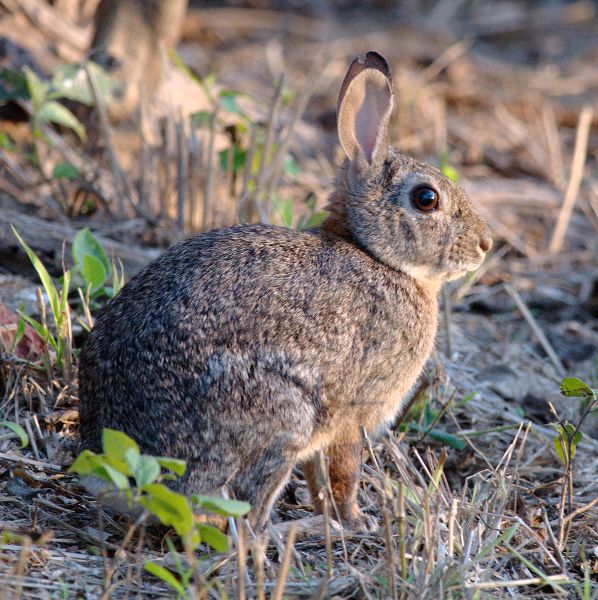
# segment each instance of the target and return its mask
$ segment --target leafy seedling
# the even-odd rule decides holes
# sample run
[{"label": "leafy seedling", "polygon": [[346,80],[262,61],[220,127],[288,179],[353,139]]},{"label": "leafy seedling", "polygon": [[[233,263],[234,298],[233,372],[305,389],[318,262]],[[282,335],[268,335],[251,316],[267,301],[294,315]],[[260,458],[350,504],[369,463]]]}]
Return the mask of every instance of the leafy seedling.
[{"label": "leafy seedling", "polygon": [[10,429],[19,439],[21,444],[21,448],[26,448],[29,444],[29,438],[27,433],[21,426],[14,422],[10,421],[0,421],[0,426]]}]

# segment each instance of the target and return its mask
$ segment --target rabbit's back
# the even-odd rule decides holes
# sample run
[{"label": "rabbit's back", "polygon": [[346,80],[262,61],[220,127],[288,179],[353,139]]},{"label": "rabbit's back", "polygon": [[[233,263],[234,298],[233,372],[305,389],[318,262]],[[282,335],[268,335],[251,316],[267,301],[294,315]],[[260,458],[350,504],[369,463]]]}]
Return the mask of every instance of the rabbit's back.
[{"label": "rabbit's back", "polygon": [[[435,319],[424,292],[408,278],[385,267],[343,239],[320,231],[295,231],[254,224],[215,231],[178,244],[130,281],[99,317],[81,355],[81,404],[83,437],[89,447],[98,448],[102,426],[116,428],[131,434],[146,451],[185,457],[192,449],[207,448],[227,436],[233,438],[259,414],[268,427],[277,427],[277,419],[295,420],[294,427],[305,432],[305,453],[349,418],[374,427],[395,413],[400,396],[411,386],[424,361],[432,342]],[[280,396],[302,396],[298,412],[282,406]]]}]

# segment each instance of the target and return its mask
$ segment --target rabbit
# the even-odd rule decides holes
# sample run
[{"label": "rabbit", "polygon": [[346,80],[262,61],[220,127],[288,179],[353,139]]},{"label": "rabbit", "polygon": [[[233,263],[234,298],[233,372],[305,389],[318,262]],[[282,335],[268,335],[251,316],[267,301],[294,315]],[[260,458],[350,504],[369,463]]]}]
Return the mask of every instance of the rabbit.
[{"label": "rabbit", "polygon": [[145,453],[182,458],[188,463],[185,474],[171,485],[182,493],[216,493],[225,486],[232,496],[251,503],[250,524],[260,531],[267,524],[270,510],[295,466],[302,464],[316,514],[322,510],[316,479],[316,458],[321,450],[327,458],[333,500],[342,525],[350,530],[369,529],[372,523],[357,505],[362,429],[373,435],[397,416],[432,350],[437,326],[437,295],[442,284],[479,267],[492,245],[490,232],[462,190],[433,167],[401,154],[387,144],[393,97],[390,68],[385,58],[372,51],[352,62],[341,88],[337,108],[339,141],[346,156],[329,200],[328,215],[319,228],[298,231],[264,224],[243,224],[212,231],[176,244],[129,281],[98,318],[80,354],[80,414],[83,445],[98,452],[104,427],[120,430],[134,438]]}]

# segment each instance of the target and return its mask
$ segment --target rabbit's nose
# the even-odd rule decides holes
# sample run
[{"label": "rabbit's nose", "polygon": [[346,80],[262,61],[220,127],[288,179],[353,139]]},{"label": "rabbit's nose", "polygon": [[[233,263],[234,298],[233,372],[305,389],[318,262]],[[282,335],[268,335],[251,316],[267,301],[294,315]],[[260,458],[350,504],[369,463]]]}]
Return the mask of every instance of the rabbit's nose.
[{"label": "rabbit's nose", "polygon": [[480,238],[479,246],[483,252],[487,252],[491,249],[493,244],[491,236],[485,235],[484,236]]}]

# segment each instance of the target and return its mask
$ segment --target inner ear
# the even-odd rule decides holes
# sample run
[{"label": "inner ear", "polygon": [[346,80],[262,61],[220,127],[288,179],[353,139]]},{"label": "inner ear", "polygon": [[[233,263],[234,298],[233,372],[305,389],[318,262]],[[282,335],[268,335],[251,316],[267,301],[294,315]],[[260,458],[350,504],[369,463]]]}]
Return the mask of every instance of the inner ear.
[{"label": "inner ear", "polygon": [[361,106],[355,116],[355,137],[368,162],[372,163],[378,150],[385,149],[388,143],[388,125],[392,108],[392,96],[389,92],[389,84],[385,77],[377,71],[368,72],[363,83],[363,98]]},{"label": "inner ear", "polygon": [[358,161],[363,158],[370,164],[380,161],[386,156],[388,144],[388,129],[393,103],[393,97],[388,64],[383,57],[370,51],[364,60],[356,59],[351,66],[344,81],[339,98],[338,113],[338,127],[339,139],[346,154],[352,161]]}]

